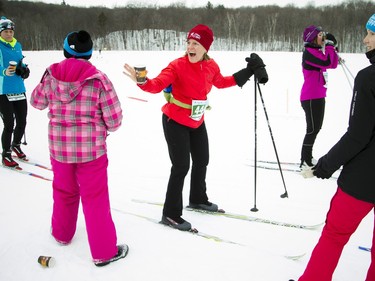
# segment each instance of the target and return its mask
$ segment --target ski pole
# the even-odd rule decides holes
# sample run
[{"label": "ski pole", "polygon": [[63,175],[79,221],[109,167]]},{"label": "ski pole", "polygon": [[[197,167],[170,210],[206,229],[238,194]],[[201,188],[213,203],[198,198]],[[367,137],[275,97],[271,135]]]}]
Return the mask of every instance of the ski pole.
[{"label": "ski pole", "polygon": [[258,210],[257,206],[256,208],[257,190],[257,79],[254,75],[254,139],[255,137],[254,142],[254,207],[252,208],[251,209],[252,212],[257,212]]},{"label": "ski pole", "polygon": [[349,73],[353,79],[354,81],[354,78],[352,74],[348,68],[347,67],[344,60],[340,57],[339,58],[339,62],[342,68],[347,80],[349,84],[351,89],[353,90],[353,87],[349,77],[348,76],[347,71],[346,71],[347,69]]},{"label": "ski pole", "polygon": [[277,161],[281,176],[285,192],[281,195],[279,196],[282,198],[288,198],[288,194],[283,174],[280,163],[278,154],[275,143],[272,131],[269,120],[265,105],[261,90],[258,82],[256,82],[257,88],[258,86],[259,93],[262,103],[264,111],[268,126],[275,153]]},{"label": "ski pole", "polygon": [[340,62],[341,64],[342,62],[342,64],[346,69],[354,81],[355,78],[353,74],[351,72],[347,66],[345,62],[345,60],[340,57],[339,56]]}]

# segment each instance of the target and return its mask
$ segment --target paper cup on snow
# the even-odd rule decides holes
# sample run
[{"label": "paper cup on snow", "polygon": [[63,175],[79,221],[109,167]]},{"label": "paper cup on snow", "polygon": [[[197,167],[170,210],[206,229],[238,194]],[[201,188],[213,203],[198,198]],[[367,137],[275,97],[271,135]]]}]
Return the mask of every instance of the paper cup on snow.
[{"label": "paper cup on snow", "polygon": [[43,267],[53,267],[55,264],[56,263],[54,258],[49,256],[39,256],[38,261],[38,263]]}]

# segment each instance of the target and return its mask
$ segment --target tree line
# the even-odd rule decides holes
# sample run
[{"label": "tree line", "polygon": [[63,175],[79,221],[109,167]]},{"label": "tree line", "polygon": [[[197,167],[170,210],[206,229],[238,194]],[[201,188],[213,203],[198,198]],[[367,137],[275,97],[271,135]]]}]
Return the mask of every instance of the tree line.
[{"label": "tree line", "polygon": [[[312,24],[322,26],[324,30],[334,34],[338,41],[340,51],[350,53],[363,52],[363,38],[365,34],[365,25],[368,19],[375,11],[375,5],[374,1],[354,0],[349,0],[340,4],[315,7],[312,3],[301,8],[291,5],[283,7],[272,5],[253,7],[227,8],[223,5],[213,6],[209,0],[204,7],[196,8],[190,8],[178,3],[165,7],[161,7],[154,5],[142,6],[135,4],[115,8],[95,7],[84,8],[69,6],[63,0],[60,5],[19,1],[0,0],[0,8],[1,14],[14,21],[16,26],[16,32],[15,36],[22,44],[24,50],[61,50],[63,40],[68,33],[74,30],[85,29],[90,33],[96,42],[100,42],[108,49],[118,49],[118,45],[112,47],[107,38],[114,34],[126,34],[127,39],[134,31],[138,34],[150,33],[143,40],[152,40],[155,30],[162,31],[172,31],[177,37],[186,36],[186,32],[199,23],[206,24],[213,29],[216,41],[224,40],[228,43],[219,45],[222,49],[241,50],[245,47],[260,46],[265,51],[301,51],[303,47],[302,34],[305,27]],[[137,50],[146,50],[150,44],[127,44]],[[170,45],[158,44],[159,50],[169,49]],[[178,40],[184,42],[185,37]]]}]

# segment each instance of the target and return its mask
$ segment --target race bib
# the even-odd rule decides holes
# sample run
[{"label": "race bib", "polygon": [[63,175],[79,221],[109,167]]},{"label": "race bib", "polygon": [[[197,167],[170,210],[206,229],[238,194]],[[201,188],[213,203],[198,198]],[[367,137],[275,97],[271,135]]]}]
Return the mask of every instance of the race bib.
[{"label": "race bib", "polygon": [[201,120],[202,116],[203,116],[208,105],[208,100],[193,100],[192,103],[191,115],[190,118],[191,118],[196,121],[197,121]]},{"label": "race bib", "polygon": [[14,101],[18,101],[26,99],[26,97],[24,93],[20,94],[6,94],[6,95],[8,99],[8,101],[12,102]]}]

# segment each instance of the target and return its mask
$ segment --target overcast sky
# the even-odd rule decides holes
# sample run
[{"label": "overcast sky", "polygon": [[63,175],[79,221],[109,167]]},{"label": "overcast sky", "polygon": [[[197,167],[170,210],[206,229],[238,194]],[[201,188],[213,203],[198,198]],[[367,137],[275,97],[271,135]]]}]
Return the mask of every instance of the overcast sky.
[{"label": "overcast sky", "polygon": [[[207,5],[208,0],[158,0],[154,1],[140,0],[81,0],[65,0],[65,3],[72,6],[83,6],[87,7],[92,6],[104,6],[110,8],[125,6],[128,4],[137,3],[143,3],[146,5],[154,4],[158,6],[166,6],[175,3],[179,3],[183,4],[188,7],[199,7]],[[223,5],[228,8],[234,8],[244,6],[276,5],[283,7],[284,5],[292,4],[298,7],[302,7],[308,4],[312,4],[316,6],[332,5],[336,5],[345,1],[341,0],[274,0],[210,0],[210,1],[214,6],[219,5]],[[62,3],[62,0],[33,0],[35,1],[28,0],[34,2],[42,2],[49,3],[58,4]]]}]

